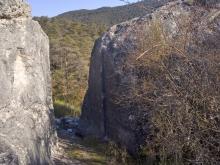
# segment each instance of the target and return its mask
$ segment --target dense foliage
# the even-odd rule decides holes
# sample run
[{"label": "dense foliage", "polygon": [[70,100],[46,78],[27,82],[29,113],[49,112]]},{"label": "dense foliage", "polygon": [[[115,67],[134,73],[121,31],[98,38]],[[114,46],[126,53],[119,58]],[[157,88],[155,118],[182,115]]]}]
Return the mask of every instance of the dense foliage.
[{"label": "dense foliage", "polygon": [[51,71],[53,90],[53,97],[55,105],[55,112],[57,116],[69,115],[74,116],[80,116],[80,107],[82,103],[84,95],[87,89],[87,84],[89,65],[90,56],[91,52],[94,42],[100,35],[104,33],[107,28],[106,26],[100,26],[93,24],[88,25],[78,22],[73,22],[60,18],[36,17],[35,16],[34,20],[38,21],[45,33],[49,36],[50,42],[50,51]]},{"label": "dense foliage", "polygon": [[102,25],[111,26],[128,20],[136,17],[144,15],[148,12],[162,5],[161,1],[157,0],[146,0],[141,2],[129,4],[124,6],[112,7],[114,8],[109,7],[105,7],[94,10],[83,10],[71,11],[58,15],[58,17],[64,18],[70,20],[74,22],[79,21],[88,24],[94,23],[98,25]]}]

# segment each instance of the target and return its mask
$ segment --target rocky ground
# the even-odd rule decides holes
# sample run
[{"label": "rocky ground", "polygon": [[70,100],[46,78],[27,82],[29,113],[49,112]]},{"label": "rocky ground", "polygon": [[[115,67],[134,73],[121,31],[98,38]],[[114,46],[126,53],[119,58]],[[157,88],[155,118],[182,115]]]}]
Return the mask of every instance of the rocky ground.
[{"label": "rocky ground", "polygon": [[59,146],[56,153],[54,157],[54,164],[57,165],[84,165],[84,163],[80,161],[75,159],[71,159],[69,155],[69,153],[72,149],[74,145],[74,142],[78,141],[82,138],[80,138],[75,135],[75,131],[74,128],[72,133],[70,133],[68,132],[66,127],[65,126],[61,127],[59,125],[59,129],[57,129],[58,141],[58,146]]},{"label": "rocky ground", "polygon": [[82,138],[79,133],[77,135],[78,125],[78,119],[76,118],[63,117],[65,118],[56,119],[56,123],[58,139],[58,147],[53,159],[54,164],[57,165],[117,165],[126,165],[128,164],[123,161],[125,160],[127,155],[125,154],[124,150],[122,150],[115,145],[111,143],[107,143],[103,141],[101,141],[91,136],[86,136]]},{"label": "rocky ground", "polygon": [[74,144],[74,140],[79,140],[79,137],[76,137],[74,133],[69,133],[65,130],[61,129],[62,130],[58,130],[57,132],[59,140],[58,144],[59,146],[59,147],[55,156],[54,157],[54,161],[55,165],[84,165],[84,163],[78,160],[71,159],[68,154],[68,151],[72,148]]},{"label": "rocky ground", "polygon": [[115,154],[119,156],[120,155],[125,155],[125,153],[117,147],[108,145],[92,137],[84,137],[82,140],[81,138],[76,136],[74,132],[76,131],[73,128],[73,133],[68,133],[66,129],[58,129],[57,132],[59,140],[59,147],[53,160],[55,165],[133,165],[136,163],[130,162],[129,164],[129,161],[133,161],[128,159],[127,161],[123,163],[123,159],[126,159],[126,157],[115,157]]},{"label": "rocky ground", "polygon": [[[76,118],[64,118],[60,120],[56,120],[57,131],[58,139],[58,147],[53,159],[55,165],[105,165],[106,163],[106,157],[105,153],[102,152],[103,150],[104,145],[99,141],[98,140],[91,137],[85,137],[83,140],[81,137],[75,136],[78,134],[75,134],[78,126],[78,119]],[[67,131],[69,130],[70,132]]]}]

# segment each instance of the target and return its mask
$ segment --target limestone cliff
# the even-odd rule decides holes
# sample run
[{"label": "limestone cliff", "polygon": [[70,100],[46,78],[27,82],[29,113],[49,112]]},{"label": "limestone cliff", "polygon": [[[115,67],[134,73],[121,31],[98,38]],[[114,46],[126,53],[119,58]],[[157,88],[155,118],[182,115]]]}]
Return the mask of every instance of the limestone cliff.
[{"label": "limestone cliff", "polygon": [[[161,45],[166,46],[169,44],[168,39],[173,41],[169,43],[178,43],[178,46],[184,45],[176,39],[183,36],[186,32],[182,33],[182,27],[193,27],[193,21],[189,23],[191,19],[195,16],[196,19],[200,19],[195,27],[196,36],[204,39],[213,32],[208,30],[207,26],[211,25],[211,22],[217,17],[219,18],[220,13],[218,5],[207,10],[205,8],[197,6],[190,6],[182,1],[176,1],[168,4],[160,8],[145,16],[128,21],[112,27],[100,38],[96,42],[92,52],[89,76],[89,87],[84,100],[82,112],[80,119],[80,125],[81,131],[85,134],[90,134],[100,138],[110,139],[127,148],[129,152],[135,155],[140,152],[140,147],[145,145],[147,137],[153,141],[149,131],[150,125],[149,114],[154,114],[153,111],[157,109],[159,105],[166,104],[163,102],[156,104],[156,99],[161,100],[166,97],[156,96],[163,93],[160,89],[166,88],[166,92],[171,89],[165,85],[166,80],[162,75],[167,75],[170,71],[164,72],[159,70],[165,66],[160,64],[150,67],[150,63],[155,63],[157,57],[148,61],[148,59],[139,66],[131,64],[133,59],[138,62],[141,55],[148,56],[147,52],[155,51],[155,54],[160,53],[158,49]],[[165,60],[168,68],[178,68],[177,62],[171,62],[172,60]],[[142,83],[143,78],[148,78],[147,81],[153,84],[150,88]],[[194,47],[188,43],[192,41],[191,35],[189,35],[189,40],[185,43],[188,47],[186,51]],[[181,73],[176,70],[173,74],[181,80]],[[202,15],[193,15],[193,11],[198,9]],[[163,52],[174,48],[171,45],[160,51]],[[172,50],[166,57],[169,59],[169,55],[173,54],[177,50]],[[219,28],[219,22],[214,25]],[[199,49],[193,50],[198,53]],[[153,90],[157,85],[158,89]],[[138,88],[142,85],[143,89]],[[205,34],[206,37],[200,37]],[[216,36],[216,40],[220,39]],[[143,99],[144,94],[146,98]],[[159,130],[155,128],[155,131]],[[146,52],[146,54],[141,53]]]},{"label": "limestone cliff", "polygon": [[0,51],[0,126],[0,164],[19,164],[24,165],[31,164],[35,165],[52,164],[51,157],[51,151],[55,143],[56,145],[56,137],[54,123],[54,114],[53,110],[51,86],[50,75],[49,48],[49,40],[37,22],[31,19],[30,6],[22,0],[0,0]]}]

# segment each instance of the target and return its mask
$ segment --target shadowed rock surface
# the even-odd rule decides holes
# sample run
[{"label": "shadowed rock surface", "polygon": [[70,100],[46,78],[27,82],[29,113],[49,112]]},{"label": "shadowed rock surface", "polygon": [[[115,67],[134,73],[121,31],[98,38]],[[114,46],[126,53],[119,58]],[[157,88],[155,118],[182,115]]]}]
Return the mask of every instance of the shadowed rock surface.
[{"label": "shadowed rock surface", "polygon": [[[169,34],[167,38],[174,38],[178,33],[178,26],[174,19],[181,18],[177,20],[186,20],[190,17],[190,13],[194,10],[193,6],[186,5],[183,1],[179,1],[170,3],[156,10],[152,13],[142,17],[133,19],[131,20],[112,27],[100,38],[96,42],[92,52],[89,76],[89,87],[84,100],[82,112],[79,123],[82,134],[89,134],[97,137],[98,138],[103,138],[115,141],[122,146],[126,146],[129,152],[135,155],[140,151],[140,147],[144,142],[143,136],[147,137],[149,128],[148,125],[144,125],[141,129],[138,129],[138,122],[136,119],[140,116],[139,111],[137,111],[139,105],[133,105],[131,101],[130,106],[125,107],[118,101],[122,96],[119,95],[129,90],[129,84],[133,84],[138,81],[138,75],[132,72],[132,68],[123,71],[123,67],[136,55],[140,55],[144,50],[138,54],[137,54],[141,37],[150,32],[149,28],[153,20],[157,20],[166,34]],[[209,16],[215,14],[216,18],[220,14],[217,8],[203,14],[204,21],[200,24],[206,25],[206,21],[210,21],[215,18]],[[131,92],[129,96],[133,95]]]},{"label": "shadowed rock surface", "polygon": [[49,40],[37,22],[30,19],[30,6],[21,0],[0,0],[0,51],[0,92],[0,160],[0,164],[18,164],[25,165],[30,164],[37,165],[52,164],[51,157],[51,153],[53,148],[56,143],[56,137],[54,121],[54,117],[50,77],[49,48]]}]

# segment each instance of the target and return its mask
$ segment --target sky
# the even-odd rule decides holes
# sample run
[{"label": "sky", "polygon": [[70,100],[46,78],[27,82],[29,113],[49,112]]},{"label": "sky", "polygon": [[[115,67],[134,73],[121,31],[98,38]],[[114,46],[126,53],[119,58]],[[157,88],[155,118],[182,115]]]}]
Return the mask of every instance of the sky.
[{"label": "sky", "polygon": [[[126,3],[122,1],[118,0],[23,0],[26,2],[30,4],[32,9],[32,16],[46,16],[51,17],[56,16],[59,14],[70,11],[82,9],[96,9],[102,7],[111,7],[125,5]],[[139,0],[129,0],[130,3],[136,2]]]}]

